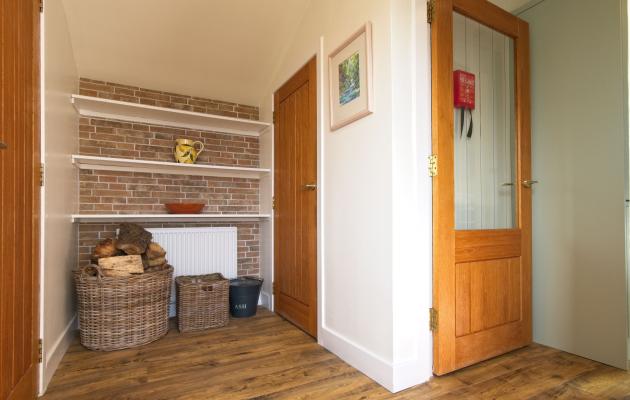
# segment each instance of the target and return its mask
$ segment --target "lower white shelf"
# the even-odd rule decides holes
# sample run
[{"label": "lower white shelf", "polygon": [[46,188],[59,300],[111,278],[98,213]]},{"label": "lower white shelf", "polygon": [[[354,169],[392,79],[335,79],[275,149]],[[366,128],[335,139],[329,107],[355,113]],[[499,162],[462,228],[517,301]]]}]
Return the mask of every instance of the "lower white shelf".
[{"label": "lower white shelf", "polygon": [[270,218],[270,214],[76,214],[72,216],[72,223],[102,222],[128,222],[132,221],[143,222],[239,222],[258,221]]}]

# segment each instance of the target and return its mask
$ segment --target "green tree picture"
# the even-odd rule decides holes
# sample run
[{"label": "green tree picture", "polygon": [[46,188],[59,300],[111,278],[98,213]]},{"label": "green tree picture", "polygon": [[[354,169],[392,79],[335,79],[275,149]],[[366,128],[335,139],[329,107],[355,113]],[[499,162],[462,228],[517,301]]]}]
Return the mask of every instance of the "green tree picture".
[{"label": "green tree picture", "polygon": [[360,96],[360,72],[359,53],[356,52],[339,64],[339,104],[344,105],[352,101]]}]

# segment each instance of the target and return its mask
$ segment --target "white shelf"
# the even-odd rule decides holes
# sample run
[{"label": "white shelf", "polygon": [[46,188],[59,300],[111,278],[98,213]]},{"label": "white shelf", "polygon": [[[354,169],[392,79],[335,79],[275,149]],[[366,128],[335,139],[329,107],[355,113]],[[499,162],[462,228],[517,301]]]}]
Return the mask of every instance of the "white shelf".
[{"label": "white shelf", "polygon": [[144,222],[225,222],[258,221],[270,218],[270,214],[76,214],[72,216],[72,223],[91,222],[97,222],[101,223],[114,222],[127,222],[131,221]]},{"label": "white shelf", "polygon": [[258,135],[272,124],[258,121],[214,115],[189,111],[167,108],[80,95],[72,95],[71,100],[76,110],[83,116],[112,119],[150,124],[154,124],[227,133],[250,136],[260,136]]},{"label": "white shelf", "polygon": [[239,167],[223,166],[196,164],[182,164],[171,162],[167,162],[114,158],[94,156],[76,155],[72,155],[72,163],[80,169],[135,172],[205,176],[224,177],[247,178],[259,179],[264,175],[269,173],[270,169]]}]

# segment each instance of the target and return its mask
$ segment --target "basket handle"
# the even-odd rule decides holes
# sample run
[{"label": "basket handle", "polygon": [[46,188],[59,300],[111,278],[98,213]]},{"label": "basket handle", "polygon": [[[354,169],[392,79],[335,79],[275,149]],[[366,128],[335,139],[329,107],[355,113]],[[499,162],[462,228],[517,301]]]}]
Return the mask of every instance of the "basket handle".
[{"label": "basket handle", "polygon": [[[87,278],[90,277],[96,277],[100,281],[103,277],[102,271],[100,267],[101,266],[99,266],[95,264],[91,264],[80,268],[82,269],[81,270],[80,280],[83,281]],[[93,275],[94,272],[96,272],[96,275]]]},{"label": "basket handle", "polygon": [[213,290],[213,286],[200,286],[201,290],[208,292],[214,291]]}]

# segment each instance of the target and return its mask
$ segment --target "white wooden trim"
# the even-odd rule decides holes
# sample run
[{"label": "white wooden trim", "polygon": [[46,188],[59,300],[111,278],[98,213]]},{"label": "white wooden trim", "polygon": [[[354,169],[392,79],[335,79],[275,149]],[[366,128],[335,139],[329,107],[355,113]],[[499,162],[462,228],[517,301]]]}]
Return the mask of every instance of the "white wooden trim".
[{"label": "white wooden trim", "polygon": [[79,155],[72,155],[72,162],[78,169],[134,172],[157,173],[165,174],[184,175],[247,178],[260,179],[261,176],[270,173],[270,169],[196,164],[181,164],[179,163],[104,157]]},{"label": "white wooden trim", "polygon": [[78,113],[83,116],[111,119],[149,124],[153,124],[234,134],[249,136],[259,136],[260,132],[267,128],[271,124],[264,122],[195,112],[113,100],[80,95],[71,95],[71,101]]},{"label": "white wooden trim", "polygon": [[268,214],[76,214],[72,216],[72,223],[89,222],[120,222],[125,221],[162,222],[199,222],[216,221],[220,222],[231,221],[256,221],[268,219],[271,216]]},{"label": "white wooden trim", "polygon": [[43,344],[43,358],[44,362],[41,363],[43,373],[40,378],[41,380],[40,395],[45,394],[49,384],[68,349],[77,336],[78,323],[76,314],[75,313],[62,332],[52,345],[48,349],[46,341]]},{"label": "white wooden trim", "polygon": [[339,357],[349,364],[363,373],[391,392],[395,391],[393,379],[393,366],[392,362],[371,351],[360,344],[332,329],[323,324],[320,328],[318,338],[319,344]]}]

